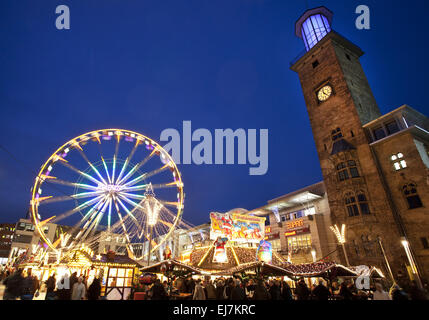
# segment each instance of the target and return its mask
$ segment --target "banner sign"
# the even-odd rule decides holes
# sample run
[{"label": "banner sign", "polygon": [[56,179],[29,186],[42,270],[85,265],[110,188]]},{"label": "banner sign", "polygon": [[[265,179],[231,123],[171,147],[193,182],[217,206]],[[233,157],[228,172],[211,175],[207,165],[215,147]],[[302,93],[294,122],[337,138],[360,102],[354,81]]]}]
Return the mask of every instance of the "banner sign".
[{"label": "banner sign", "polygon": [[302,234],[310,233],[310,228],[301,228],[303,229],[292,230],[294,231],[289,231],[285,232],[285,236],[288,237],[290,237]]},{"label": "banner sign", "polygon": [[267,263],[271,263],[272,261],[272,247],[271,243],[264,240],[261,240],[257,250],[257,261],[261,261]]},{"label": "banner sign", "polygon": [[215,242],[214,247],[215,245],[215,249],[213,258],[213,262],[216,263],[228,263],[227,253],[225,247],[226,244],[228,240],[227,238],[223,238],[219,237]]},{"label": "banner sign", "polygon": [[210,239],[215,240],[219,237],[225,237],[234,242],[249,242],[258,243],[265,238],[265,217],[258,217],[242,214],[232,213],[234,214],[210,213],[211,223]]}]

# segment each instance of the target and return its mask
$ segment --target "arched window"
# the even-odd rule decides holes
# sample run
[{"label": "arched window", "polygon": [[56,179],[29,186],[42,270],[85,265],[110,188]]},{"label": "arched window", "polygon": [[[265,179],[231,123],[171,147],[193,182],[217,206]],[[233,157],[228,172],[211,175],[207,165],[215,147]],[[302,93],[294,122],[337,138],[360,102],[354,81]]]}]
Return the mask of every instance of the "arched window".
[{"label": "arched window", "polygon": [[403,186],[403,193],[408,203],[408,205],[409,209],[413,209],[422,207],[423,205],[421,200],[418,194],[416,185],[414,183],[410,183],[408,184]]},{"label": "arched window", "polygon": [[356,178],[360,176],[358,171],[356,162],[353,160],[349,160],[349,161],[338,164],[336,168],[338,173],[338,177],[340,181],[344,181],[349,179],[352,178]]},{"label": "arched window", "polygon": [[357,197],[358,199],[359,206],[361,214],[364,215],[369,215],[370,213],[370,211],[367,199],[364,193],[362,192],[360,192]]},{"label": "arched window", "polygon": [[345,202],[346,207],[349,217],[359,216],[359,211],[358,206],[356,201],[356,197],[351,193],[350,193],[346,195]]}]

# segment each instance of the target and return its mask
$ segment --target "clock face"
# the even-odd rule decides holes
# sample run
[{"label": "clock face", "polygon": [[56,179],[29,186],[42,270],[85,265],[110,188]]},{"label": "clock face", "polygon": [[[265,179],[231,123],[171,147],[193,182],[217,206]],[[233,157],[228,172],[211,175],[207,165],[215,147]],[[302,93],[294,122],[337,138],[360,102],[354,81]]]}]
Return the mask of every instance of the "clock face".
[{"label": "clock face", "polygon": [[332,90],[333,91],[331,86],[327,85],[323,87],[319,90],[317,97],[318,96],[319,101],[324,102],[322,101],[326,101],[332,94]]}]

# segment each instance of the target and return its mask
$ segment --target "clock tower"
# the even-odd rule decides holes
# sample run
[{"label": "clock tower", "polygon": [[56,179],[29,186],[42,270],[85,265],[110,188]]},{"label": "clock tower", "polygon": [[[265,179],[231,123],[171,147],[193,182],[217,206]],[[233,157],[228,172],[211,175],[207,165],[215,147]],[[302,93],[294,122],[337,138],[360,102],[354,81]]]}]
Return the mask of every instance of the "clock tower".
[{"label": "clock tower", "polygon": [[[406,235],[403,224],[390,196],[366,132],[363,126],[382,116],[359,60],[363,53],[359,47],[331,29],[333,13],[325,7],[319,7],[305,12],[296,23],[295,31],[297,36],[303,40],[306,51],[292,62],[291,69],[298,74],[302,87],[329,201],[333,223],[339,225],[346,224],[346,252],[351,265],[369,265],[381,267],[388,274],[388,260],[394,274],[404,268],[398,261],[404,261],[404,253],[400,246],[400,238]],[[342,262],[347,262],[344,256]]]}]

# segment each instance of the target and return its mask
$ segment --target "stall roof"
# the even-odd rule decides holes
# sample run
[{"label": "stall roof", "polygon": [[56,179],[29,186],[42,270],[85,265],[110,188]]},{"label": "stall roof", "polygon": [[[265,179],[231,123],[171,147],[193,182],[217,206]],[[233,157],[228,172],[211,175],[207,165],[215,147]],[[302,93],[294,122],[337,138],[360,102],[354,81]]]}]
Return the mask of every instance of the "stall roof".
[{"label": "stall roof", "polygon": [[244,272],[250,270],[260,268],[260,274],[266,275],[279,276],[293,276],[293,274],[287,270],[281,267],[266,263],[262,262],[251,262],[247,263],[219,272],[213,273],[213,275],[232,275],[237,273]]},{"label": "stall roof", "polygon": [[299,265],[287,264],[282,267],[290,272],[296,277],[316,277],[321,276],[328,275],[328,273],[341,277],[355,277],[359,275],[350,268],[348,268],[342,265],[331,262],[316,262],[318,263],[304,264]]},{"label": "stall roof", "polygon": [[181,270],[186,270],[190,272],[192,272],[196,274],[208,274],[208,272],[206,272],[196,267],[191,266],[178,261],[174,259],[170,259],[172,260],[165,260],[152,265],[141,268],[140,271],[144,272],[157,273],[162,273],[161,269],[165,266],[173,265],[173,269],[174,268]]}]

